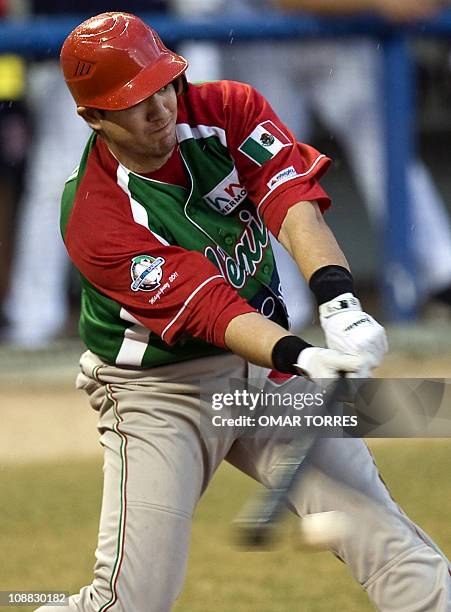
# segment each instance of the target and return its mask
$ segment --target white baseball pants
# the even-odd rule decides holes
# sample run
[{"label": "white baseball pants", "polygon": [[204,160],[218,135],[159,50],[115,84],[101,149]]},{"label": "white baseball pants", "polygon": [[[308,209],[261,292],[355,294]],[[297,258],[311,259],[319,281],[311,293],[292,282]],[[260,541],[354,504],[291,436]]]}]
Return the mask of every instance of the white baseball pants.
[{"label": "white baseball pants", "polygon": [[[81,358],[81,371],[76,386],[86,389],[92,406],[99,414],[100,439],[105,451],[103,501],[93,583],[70,598],[69,610],[81,612],[168,612],[181,591],[185,574],[192,517],[199,499],[221,461],[225,459],[247,474],[269,487],[274,481],[284,444],[275,440],[239,439],[225,433],[218,437],[204,436],[199,426],[199,403],[199,379],[215,379],[225,387],[231,377],[247,378],[250,368],[241,358],[227,354],[142,371],[109,366],[88,351]],[[343,539],[333,552],[347,564],[353,576],[362,586],[377,609],[386,612],[446,612],[451,610],[451,584],[448,561],[424,533],[395,504],[381,480],[367,446],[359,439],[323,439],[309,461],[309,466],[291,499],[294,511],[299,515],[337,509],[356,515],[353,533]],[[39,607],[40,612],[67,612],[67,607]]]}]

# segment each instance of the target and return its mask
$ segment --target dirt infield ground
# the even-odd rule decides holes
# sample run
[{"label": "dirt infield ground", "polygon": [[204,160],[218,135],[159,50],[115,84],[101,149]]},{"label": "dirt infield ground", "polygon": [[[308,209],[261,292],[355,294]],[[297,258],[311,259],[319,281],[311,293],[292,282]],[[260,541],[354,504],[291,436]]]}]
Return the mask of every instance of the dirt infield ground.
[{"label": "dirt infield ground", "polygon": [[[25,379],[17,382],[5,381],[0,384],[0,393],[2,424],[0,431],[0,463],[19,463],[75,457],[89,457],[101,453],[97,440],[96,422],[97,415],[89,406],[87,399],[83,392],[76,391],[70,376],[57,384],[44,380],[27,383]],[[376,375],[392,378],[401,377],[410,378],[451,378],[451,355],[435,356],[424,358],[393,354],[388,356]]]},{"label": "dirt infield ground", "polygon": [[101,452],[97,441],[96,416],[83,394],[68,386],[47,389],[41,386],[33,386],[15,390],[11,389],[1,390],[1,408],[3,425],[0,429],[0,463],[18,463],[76,457],[88,457]]}]

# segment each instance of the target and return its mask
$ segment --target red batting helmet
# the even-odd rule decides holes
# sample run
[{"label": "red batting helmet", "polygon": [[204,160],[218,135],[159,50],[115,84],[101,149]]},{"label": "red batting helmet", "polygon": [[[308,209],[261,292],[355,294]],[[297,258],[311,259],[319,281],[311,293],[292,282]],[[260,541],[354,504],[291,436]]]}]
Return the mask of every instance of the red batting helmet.
[{"label": "red batting helmet", "polygon": [[183,75],[188,65],[185,59],[165,47],[157,33],[136,16],[121,12],[108,12],[93,17],[83,22],[69,34],[62,47],[60,61],[66,82],[78,106],[85,106],[108,110],[121,110],[132,106],[147,98],[172,81]]}]

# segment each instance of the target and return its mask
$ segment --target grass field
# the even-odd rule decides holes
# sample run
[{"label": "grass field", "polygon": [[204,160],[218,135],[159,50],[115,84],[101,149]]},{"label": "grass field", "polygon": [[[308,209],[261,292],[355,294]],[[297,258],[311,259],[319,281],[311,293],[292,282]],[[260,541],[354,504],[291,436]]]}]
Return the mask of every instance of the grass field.
[{"label": "grass field", "polygon": [[[333,609],[349,612],[364,612],[371,609],[364,595],[349,576],[345,567],[328,553],[302,554],[293,549],[292,543],[296,524],[293,519],[287,522],[280,547],[276,551],[252,553],[237,550],[232,543],[230,524],[234,516],[256,485],[233,469],[225,465],[220,470],[200,504],[195,518],[187,579],[184,591],[175,608],[176,612],[310,612],[329,612]],[[94,557],[101,489],[102,470],[99,458],[20,465],[0,464],[0,531],[2,554],[0,574],[0,590],[61,590],[75,592],[90,580]],[[382,472],[394,495],[408,513],[432,535],[447,553],[451,555],[448,502],[451,497],[451,449],[449,440],[410,441],[393,441],[373,443],[373,449]],[[12,607],[7,610],[30,610]]]}]

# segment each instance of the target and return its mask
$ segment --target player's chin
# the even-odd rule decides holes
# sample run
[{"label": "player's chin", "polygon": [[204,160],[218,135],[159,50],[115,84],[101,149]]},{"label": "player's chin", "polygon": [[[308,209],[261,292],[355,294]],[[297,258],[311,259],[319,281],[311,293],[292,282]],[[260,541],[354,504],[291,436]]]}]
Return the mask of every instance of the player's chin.
[{"label": "player's chin", "polygon": [[176,137],[175,132],[162,133],[158,139],[154,139],[153,144],[155,148],[161,156],[168,155],[172,152],[176,145]]}]

